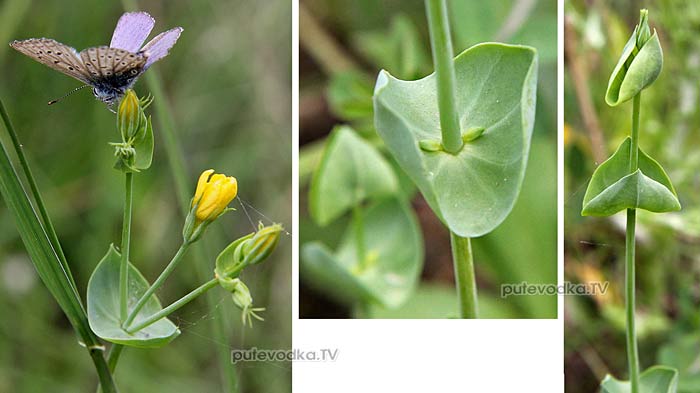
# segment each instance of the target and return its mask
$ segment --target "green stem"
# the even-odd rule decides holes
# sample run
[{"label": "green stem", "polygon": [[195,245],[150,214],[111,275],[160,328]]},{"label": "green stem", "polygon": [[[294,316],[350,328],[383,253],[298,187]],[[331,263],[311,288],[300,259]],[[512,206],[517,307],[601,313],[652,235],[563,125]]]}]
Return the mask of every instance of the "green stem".
[{"label": "green stem", "polygon": [[[639,363],[635,322],[635,246],[636,209],[627,209],[626,242],[625,263],[625,280],[626,298],[625,302],[626,314],[626,337],[628,364],[631,389],[631,393],[639,393]],[[630,165],[629,172],[632,173],[638,169],[638,147],[640,108],[641,93],[638,93],[633,100],[633,118],[631,138]]]},{"label": "green stem", "polygon": [[185,242],[180,247],[175,255],[170,262],[156,280],[146,291],[142,297],[138,301],[133,310],[129,314],[122,326],[126,329],[128,329],[140,310],[141,310],[146,303],[155,292],[164,282],[174,270],[182,259],[186,251],[191,243]]},{"label": "green stem", "polygon": [[[112,373],[115,371],[117,363],[124,348],[124,346],[119,344],[113,344],[109,352],[107,360],[107,365],[110,372]],[[99,382],[95,393],[103,393],[102,386]]]},{"label": "green stem", "polygon": [[357,256],[359,261],[358,266],[362,269],[366,268],[366,254],[365,241],[364,228],[362,207],[359,203],[353,207],[353,217],[355,233],[357,245]]},{"label": "green stem", "polygon": [[120,283],[120,321],[126,321],[128,310],[127,306],[128,298],[128,268],[130,248],[131,219],[132,215],[133,189],[133,173],[127,172],[125,175],[125,200],[123,218],[123,223],[121,245]]},{"label": "green stem", "polygon": [[633,118],[631,138],[630,161],[630,165],[629,172],[631,173],[635,172],[638,168],[638,152],[639,148],[638,137],[639,127],[640,109],[641,91],[633,99]]},{"label": "green stem", "polygon": [[175,302],[160,311],[141,321],[137,324],[127,329],[127,333],[133,333],[145,328],[167,316],[190,302],[214,287],[218,285],[218,279],[215,278],[197,288]]},{"label": "green stem", "polygon": [[109,368],[104,358],[102,349],[92,348],[88,350],[97,370],[99,381],[99,386],[105,387],[103,388],[104,393],[117,393],[117,389],[115,385]]},{"label": "green stem", "polygon": [[453,63],[453,52],[446,4],[446,0],[425,0],[427,13],[434,66],[437,79],[438,103],[443,148],[449,153],[456,154],[462,149],[463,144],[455,100],[455,73]]},{"label": "green stem", "polygon": [[635,241],[636,209],[627,209],[626,246],[626,269],[625,276],[626,298],[626,317],[627,327],[626,331],[627,353],[631,386],[631,393],[639,393],[639,365],[635,323]]},{"label": "green stem", "polygon": [[452,252],[456,284],[459,300],[460,314],[461,318],[478,318],[477,289],[475,277],[472,252],[470,238],[465,237],[461,237],[450,231]]},{"label": "green stem", "polygon": [[77,289],[73,276],[68,264],[67,259],[61,246],[56,232],[44,204],[36,182],[34,178],[23,150],[23,146],[19,140],[5,107],[1,100],[0,102],[0,115],[2,118],[12,142],[16,153],[25,176],[29,184],[32,196],[37,206],[45,230],[51,244],[55,250],[61,265],[76,293]]},{"label": "green stem", "polygon": [[109,352],[107,360],[108,366],[111,372],[114,372],[116,368],[117,363],[124,348],[124,346],[120,344],[113,344]]}]

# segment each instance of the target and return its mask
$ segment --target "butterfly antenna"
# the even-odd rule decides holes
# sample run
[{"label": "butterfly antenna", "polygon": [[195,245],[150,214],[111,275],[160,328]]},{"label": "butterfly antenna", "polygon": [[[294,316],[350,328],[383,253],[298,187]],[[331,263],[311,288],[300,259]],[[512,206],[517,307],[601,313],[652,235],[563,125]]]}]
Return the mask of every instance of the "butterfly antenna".
[{"label": "butterfly antenna", "polygon": [[48,105],[52,105],[58,102],[64,98],[84,88],[90,86],[88,85],[84,85],[74,89],[68,93],[62,96],[57,99],[49,101],[48,104]]}]

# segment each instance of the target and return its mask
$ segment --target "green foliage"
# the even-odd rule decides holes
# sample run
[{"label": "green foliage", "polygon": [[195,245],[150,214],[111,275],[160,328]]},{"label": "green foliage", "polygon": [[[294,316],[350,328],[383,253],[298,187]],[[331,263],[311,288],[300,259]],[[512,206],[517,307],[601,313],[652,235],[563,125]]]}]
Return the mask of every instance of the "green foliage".
[{"label": "green foliage", "polygon": [[[537,164],[533,173],[528,169],[516,207],[500,227],[482,238],[472,239],[482,294],[486,300],[481,309],[486,317],[548,318],[556,315],[556,296],[515,297],[494,300],[499,296],[492,292],[502,283],[526,281],[556,283],[556,200],[544,195],[556,196],[556,188],[552,180],[556,178],[556,30],[557,4],[539,1],[529,9],[517,9],[517,18],[511,19],[515,1],[493,2],[456,0],[448,3],[455,49],[466,48],[480,42],[496,40],[536,47],[538,52],[537,111],[532,143],[539,141],[540,148],[531,150],[528,165]],[[451,270],[452,261],[444,256],[447,234],[435,229],[440,225],[416,194],[416,186],[375,130],[371,80],[381,68],[400,79],[415,79],[425,75],[433,68],[429,56],[425,10],[424,2],[382,2],[381,6],[372,3],[339,1],[309,1],[305,5],[316,17],[321,18],[332,37],[336,38],[349,57],[355,57],[360,66],[351,70],[334,70],[319,80],[320,74],[313,67],[302,69],[300,83],[302,96],[314,96],[323,83],[331,112],[336,117],[329,119],[318,113],[307,127],[303,117],[300,131],[302,138],[314,141],[300,146],[300,183],[302,188],[317,168],[326,139],[318,139],[320,130],[314,128],[318,121],[337,121],[350,124],[361,138],[373,145],[391,165],[399,184],[401,196],[413,202],[413,211],[421,218],[425,239],[431,242],[426,257],[424,275],[415,293],[444,277],[431,276],[431,272]],[[299,231],[302,245],[320,241],[333,251],[347,230],[347,215],[321,228],[311,221],[302,206]],[[410,311],[414,296],[397,308],[388,309],[380,305],[373,306],[362,316],[401,318],[442,318],[455,316],[456,299],[454,291],[442,287],[444,295],[452,297],[451,307],[435,308],[426,313]],[[400,53],[401,49],[421,48],[423,63],[417,67],[401,65],[404,54],[392,56],[374,56],[379,46],[386,53]],[[411,41],[392,47],[395,26],[402,23],[415,24],[418,35]],[[478,143],[489,134],[487,129],[479,136],[479,125],[461,130],[464,141]],[[432,137],[417,141],[417,146],[436,151],[443,151],[440,139]],[[492,313],[490,303],[502,304],[506,312]],[[311,315],[309,308],[301,297],[301,316]],[[301,273],[304,284],[319,289],[306,275]],[[510,263],[514,260],[538,260],[536,264]],[[323,47],[315,47],[306,53],[323,54]],[[301,42],[303,51],[315,42]],[[324,298],[328,293],[320,287],[319,297]],[[411,75],[407,70],[414,68],[419,70]],[[364,40],[368,35],[377,41]],[[522,227],[533,228],[523,232]]]},{"label": "green foliage", "polygon": [[[105,392],[117,392],[101,352],[98,348],[100,344],[98,339],[90,329],[82,301],[73,280],[69,267],[63,263],[57,252],[61,252],[59,243],[55,249],[47,234],[47,230],[54,232],[50,221],[42,222],[36,214],[29,198],[21,184],[19,175],[13,168],[5,145],[0,142],[0,192],[16,224],[17,229],[27,252],[39,275],[86,346],[92,358],[101,382],[105,387]],[[14,141],[18,141],[3,104],[0,100],[0,110],[4,124]],[[22,153],[20,152],[20,158],[26,170],[25,174],[33,185],[34,180]],[[32,188],[34,198],[36,203],[43,208],[44,204],[41,196],[36,189]],[[15,145],[16,149],[22,148]]]},{"label": "green foliage", "polygon": [[480,44],[465,51],[455,58],[457,108],[463,108],[460,114],[460,125],[463,130],[485,128],[483,135],[468,144],[456,155],[440,152],[423,151],[419,146],[422,140],[441,140],[435,74],[417,81],[400,81],[384,71],[380,72],[375,89],[375,122],[378,132],[397,161],[418,187],[433,210],[453,232],[464,237],[476,237],[490,232],[503,221],[513,207],[522,183],[528,155],[535,114],[537,55],[533,48],[500,44]]},{"label": "green foliage", "polygon": [[367,200],[394,194],[398,191],[398,184],[392,169],[383,157],[368,143],[361,138],[349,127],[338,127],[332,133],[328,141],[320,164],[314,175],[311,185],[309,207],[311,215],[319,225],[324,226],[336,219],[354,206],[359,205]]},{"label": "green foliage", "polygon": [[658,354],[658,361],[663,364],[676,368],[679,372],[678,385],[678,393],[693,393],[700,390],[700,370],[697,368],[700,363],[700,336],[696,333],[691,333],[671,340],[661,348]]},{"label": "green foliage", "polygon": [[599,166],[594,173],[584,197],[582,214],[586,216],[608,216],[629,208],[638,208],[658,213],[662,212],[679,211],[681,207],[672,184],[667,174],[657,162],[639,149],[639,169],[630,174],[630,158],[631,138],[626,138],[611,157]]},{"label": "green foliage", "polygon": [[[387,307],[396,307],[403,303],[415,288],[422,265],[423,252],[421,235],[414,215],[406,203],[396,198],[389,198],[375,202],[367,208],[361,221],[354,219],[350,224],[337,250],[333,252],[320,242],[310,242],[303,245],[301,254],[303,275],[309,284],[324,291],[342,303],[350,305],[369,303],[377,303]],[[362,226],[364,248],[359,246],[357,236],[357,226]]]},{"label": "green foliage", "polygon": [[392,18],[388,31],[364,32],[358,34],[355,38],[355,46],[359,48],[365,57],[381,68],[392,70],[397,77],[404,79],[412,79],[423,75],[430,58],[421,44],[420,36],[415,26],[406,15],[398,14]]},{"label": "green foliage", "polygon": [[372,117],[372,89],[373,91],[372,81],[366,74],[353,71],[338,73],[331,81],[328,88],[328,98],[331,109],[335,114],[344,119],[351,120],[361,120]]},{"label": "green foliage", "polygon": [[[97,266],[88,283],[87,293],[88,305],[88,316],[91,328],[100,338],[113,343],[142,348],[158,348],[170,342],[180,334],[180,330],[168,319],[164,318],[145,328],[133,333],[127,333],[121,326],[122,322],[120,318],[120,294],[119,290],[120,274],[120,255],[111,245],[109,250]],[[129,263],[128,301],[129,312],[149,287],[149,283],[133,265]],[[139,311],[134,320],[135,324],[163,309],[156,296],[152,295],[143,308]]]},{"label": "green foliage", "polygon": [[134,151],[135,149],[133,168],[139,171],[149,169],[152,162],[154,147],[154,138],[151,118],[149,115],[146,126],[142,132],[138,134],[134,142]]},{"label": "green foliage", "polygon": [[[291,88],[289,72],[291,65],[291,2],[275,0],[261,4],[214,1],[210,7],[191,7],[186,4],[171,4],[164,9],[142,1],[131,9],[148,11],[157,19],[154,33],[179,24],[186,30],[167,58],[149,69],[134,87],[138,93],[153,92],[157,97],[152,118],[156,141],[151,170],[135,174],[133,227],[138,239],[130,258],[147,277],[155,277],[170,250],[176,249],[181,239],[177,232],[182,220],[174,185],[183,182],[188,200],[197,174],[204,168],[213,167],[235,175],[244,187],[240,198],[266,216],[287,223],[291,222],[290,196],[291,188]],[[13,75],[0,88],[18,128],[20,138],[59,235],[79,291],[83,296],[87,281],[109,242],[118,242],[121,220],[123,178],[112,169],[114,158],[107,143],[119,139],[114,132],[114,116],[85,89],[49,107],[45,102],[77,87],[79,83],[12,52],[7,43],[13,39],[46,36],[78,48],[107,44],[115,23],[123,11],[118,2],[98,3],[80,0],[71,4],[70,10],[60,3],[13,1],[2,2],[0,59],[4,70]],[[212,307],[201,298],[177,313],[183,333],[174,344],[152,351],[126,349],[117,370],[120,393],[179,391],[183,393],[235,391],[220,377],[218,369],[230,371],[230,347],[288,347],[291,342],[291,298],[291,281],[270,279],[290,276],[291,242],[283,242],[266,267],[254,267],[246,280],[259,302],[266,304],[268,322],[241,334],[238,313],[228,294],[212,289]],[[94,391],[96,378],[86,350],[75,342],[91,343],[75,335],[30,264],[6,200],[0,202],[0,303],[0,314],[9,315],[20,308],[33,312],[0,323],[0,345],[6,355],[0,357],[0,391],[23,393],[44,391],[66,393]],[[168,282],[164,300],[200,285],[202,277],[211,278],[215,252],[229,244],[230,234],[248,233],[252,227],[242,213],[235,219],[211,226],[204,241],[211,255],[203,259],[192,255],[183,274]],[[290,392],[291,367],[284,363],[262,363],[234,374],[241,388],[248,392]],[[200,62],[189,61],[203,47],[196,42],[214,29],[219,31],[222,50]],[[11,289],[6,263],[14,259],[29,269],[29,286],[20,292]],[[172,154],[186,156],[180,177],[173,177],[167,163],[179,160]],[[234,46],[226,45],[228,37],[256,37]],[[162,75],[159,92],[148,83]],[[34,347],[36,356],[13,356]],[[167,378],[152,378],[167,369]],[[212,329],[220,326],[221,336],[214,336]],[[175,150],[165,148],[175,137]],[[254,220],[263,218],[250,210]],[[0,140],[8,141],[3,131]]]},{"label": "green foliage", "polygon": [[640,45],[638,39],[640,28],[639,24],[635,29],[624,48],[622,53],[612,73],[609,82],[605,98],[607,105],[616,106],[633,98],[657,79],[663,66],[663,55],[658,36],[655,30],[653,35]]},{"label": "green foliage", "polygon": [[[423,284],[417,288],[403,305],[395,309],[388,308],[377,305],[370,308],[369,313],[373,318],[384,319],[427,319],[455,318],[457,317],[458,301],[453,287],[439,284]],[[479,296],[479,317],[487,319],[507,319],[519,314],[507,303],[502,301],[503,299],[486,296]]]},{"label": "green foliage", "polygon": [[[677,393],[678,371],[669,367],[659,366],[652,366],[640,374],[640,393]],[[629,393],[631,390],[629,381],[620,381],[609,375],[607,375],[601,384],[601,393]]]}]

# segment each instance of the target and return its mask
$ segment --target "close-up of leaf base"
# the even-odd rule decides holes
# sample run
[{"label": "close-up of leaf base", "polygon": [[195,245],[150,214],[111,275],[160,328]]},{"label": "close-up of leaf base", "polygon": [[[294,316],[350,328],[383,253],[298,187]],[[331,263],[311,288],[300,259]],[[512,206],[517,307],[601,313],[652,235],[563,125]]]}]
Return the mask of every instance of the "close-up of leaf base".
[{"label": "close-up of leaf base", "polygon": [[[120,312],[119,282],[120,276],[120,255],[112,245],[109,250],[100,262],[89,280],[87,293],[88,313],[88,318],[90,326],[97,336],[105,340],[113,343],[142,348],[155,348],[160,347],[170,342],[180,334],[180,330],[168,319],[164,318],[134,333],[128,333],[121,327]],[[149,286],[148,282],[133,265],[129,263],[128,284],[128,305],[130,311]],[[139,312],[134,320],[134,325],[161,310],[162,306],[154,294]]]},{"label": "close-up of leaf base", "polygon": [[[639,393],[676,393],[678,380],[678,370],[669,367],[656,365],[649,368],[640,374],[639,385]],[[609,375],[607,375],[601,383],[601,393],[631,393],[630,381],[620,381]]]},{"label": "close-up of leaf base", "polygon": [[414,290],[422,268],[423,252],[421,236],[417,221],[408,205],[396,198],[389,198],[373,204],[366,208],[362,222],[364,237],[364,259],[359,257],[356,226],[358,221],[351,221],[337,251],[332,251],[325,245],[317,241],[304,244],[301,253],[301,268],[306,282],[334,298],[337,301],[350,306],[369,303],[379,304],[388,307],[396,307],[402,304]]},{"label": "close-up of leaf base", "polygon": [[639,169],[633,173],[629,174],[631,139],[626,138],[611,157],[600,165],[594,173],[584,197],[582,215],[587,216],[608,216],[628,208],[636,208],[658,213],[662,212],[679,211],[681,207],[670,179],[658,162],[639,149]]},{"label": "close-up of leaf base", "polygon": [[391,153],[417,186],[435,213],[451,231],[462,237],[477,237],[490,232],[504,220],[512,209],[520,190],[526,167],[535,114],[537,75],[537,51],[532,47],[494,43],[477,44],[454,58],[456,107],[461,109],[459,115],[459,126],[464,136],[470,130],[484,130],[476,139],[466,141],[459,153],[453,154],[440,150],[420,148],[432,141],[441,142],[440,116],[437,101],[436,74],[415,81],[405,81],[394,78],[386,71],[381,71],[377,79],[374,98],[375,126]]}]

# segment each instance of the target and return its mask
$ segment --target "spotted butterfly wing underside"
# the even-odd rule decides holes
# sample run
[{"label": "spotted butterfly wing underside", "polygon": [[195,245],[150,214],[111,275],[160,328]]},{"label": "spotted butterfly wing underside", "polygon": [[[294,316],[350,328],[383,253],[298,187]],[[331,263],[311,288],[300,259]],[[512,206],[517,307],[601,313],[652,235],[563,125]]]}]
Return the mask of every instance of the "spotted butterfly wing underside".
[{"label": "spotted butterfly wing underside", "polygon": [[122,49],[101,46],[86,49],[80,52],[80,56],[92,81],[98,81],[108,79],[115,77],[122,77],[126,80],[135,78],[142,73],[148,57],[145,53],[132,53]]},{"label": "spotted butterfly wing underside", "polygon": [[93,85],[98,82],[115,77],[123,77],[127,80],[136,77],[142,72],[148,58],[145,53],[131,53],[125,50],[103,46],[99,47],[87,48],[79,53],[73,48],[51,39],[42,38],[11,42],[11,46],[15,49],[41,63],[85,83]]},{"label": "spotted butterfly wing underside", "polygon": [[76,50],[73,48],[51,39],[43,38],[14,41],[9,45],[13,48],[33,59],[58,71],[85,83],[91,83],[91,75],[88,71]]}]

